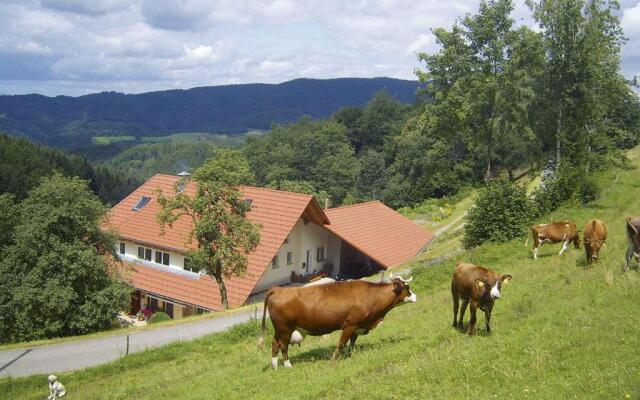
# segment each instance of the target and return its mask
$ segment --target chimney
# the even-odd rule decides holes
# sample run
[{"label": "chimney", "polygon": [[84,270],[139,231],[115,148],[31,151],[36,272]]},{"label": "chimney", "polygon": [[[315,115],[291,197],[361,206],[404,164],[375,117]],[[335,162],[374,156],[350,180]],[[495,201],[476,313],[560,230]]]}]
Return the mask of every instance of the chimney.
[{"label": "chimney", "polygon": [[186,184],[189,179],[190,173],[187,172],[183,170],[177,175],[181,178],[178,183],[177,187],[179,192],[183,192],[186,186]]},{"label": "chimney", "polygon": [[324,208],[326,211],[329,207],[329,199],[327,198],[325,198],[324,207]]}]

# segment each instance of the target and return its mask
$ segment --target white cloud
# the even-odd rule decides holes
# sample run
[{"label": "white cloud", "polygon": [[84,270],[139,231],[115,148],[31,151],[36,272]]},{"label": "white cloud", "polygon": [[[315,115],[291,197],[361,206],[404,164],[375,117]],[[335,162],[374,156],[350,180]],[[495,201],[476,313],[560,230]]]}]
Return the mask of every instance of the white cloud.
[{"label": "white cloud", "polygon": [[[437,27],[449,27],[458,18],[477,9],[479,0],[422,1],[408,0],[355,0],[346,2],[335,0],[125,0],[3,0],[0,4],[0,93],[42,92],[48,94],[82,94],[96,90],[116,90],[131,92],[231,83],[276,82],[303,77],[326,78],[352,76],[388,76],[415,80],[413,72],[419,64],[415,53],[438,51],[430,29]],[[637,73],[640,67],[640,4],[626,0],[623,4],[622,23],[629,40],[623,52],[624,71],[629,75]],[[517,24],[532,25],[530,11],[518,0],[513,15]]]},{"label": "white cloud", "polygon": [[421,34],[408,46],[407,51],[410,54],[415,55],[421,52],[433,51],[436,44],[435,42],[435,38],[432,33],[425,33]]}]

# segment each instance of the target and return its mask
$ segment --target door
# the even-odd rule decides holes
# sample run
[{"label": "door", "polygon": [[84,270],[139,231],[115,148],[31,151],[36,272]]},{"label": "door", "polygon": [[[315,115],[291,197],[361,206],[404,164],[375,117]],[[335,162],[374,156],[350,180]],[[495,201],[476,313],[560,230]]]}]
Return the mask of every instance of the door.
[{"label": "door", "polygon": [[310,250],[307,250],[306,253],[306,269],[305,273],[308,274],[310,269],[311,258],[310,254]]}]

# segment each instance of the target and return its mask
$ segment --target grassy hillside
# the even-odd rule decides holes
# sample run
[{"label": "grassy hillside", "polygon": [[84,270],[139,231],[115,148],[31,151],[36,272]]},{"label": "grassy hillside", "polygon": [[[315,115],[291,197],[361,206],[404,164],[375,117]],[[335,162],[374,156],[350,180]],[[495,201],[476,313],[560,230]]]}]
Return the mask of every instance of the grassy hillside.
[{"label": "grassy hillside", "polygon": [[[565,207],[546,219],[572,218],[582,227],[590,217],[602,218],[609,226],[610,239],[601,256],[601,262],[593,267],[585,265],[583,249],[571,249],[562,257],[557,256],[560,245],[543,245],[539,260],[533,261],[523,239],[500,245],[490,245],[462,254],[460,258],[485,265],[514,276],[494,308],[491,336],[484,333],[484,316],[479,317],[480,332],[473,339],[451,328],[452,317],[449,284],[455,260],[427,268],[415,264],[413,289],[419,302],[392,311],[380,327],[360,340],[352,357],[335,362],[329,360],[337,339],[337,333],[319,338],[307,338],[301,347],[290,350],[293,369],[269,370],[270,353],[255,351],[257,324],[245,324],[225,333],[134,355],[108,365],[59,375],[69,392],[68,399],[245,399],[249,398],[278,399],[298,398],[307,399],[370,399],[465,398],[494,399],[640,398],[640,273],[635,270],[621,274],[625,250],[624,217],[629,214],[640,214],[640,185],[637,181],[640,153],[637,149],[630,153],[635,169],[608,174],[602,178],[608,185],[601,198],[588,207]],[[45,376],[0,381],[0,392],[10,399],[39,399],[46,395]]]}]

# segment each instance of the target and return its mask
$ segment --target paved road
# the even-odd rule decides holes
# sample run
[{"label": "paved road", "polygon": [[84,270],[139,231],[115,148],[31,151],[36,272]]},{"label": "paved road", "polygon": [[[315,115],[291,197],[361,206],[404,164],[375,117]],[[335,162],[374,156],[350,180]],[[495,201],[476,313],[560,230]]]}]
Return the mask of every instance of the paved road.
[{"label": "paved road", "polygon": [[[113,361],[125,355],[127,334],[122,334],[100,338],[80,340],[64,343],[0,351],[0,378],[9,376],[16,377],[37,374],[49,374],[89,367]],[[129,334],[130,339],[129,352],[133,353],[179,341],[188,341],[208,334],[222,331],[238,323],[245,322],[254,316],[254,310],[228,316],[157,328]],[[261,308],[258,313],[261,319]]]}]

